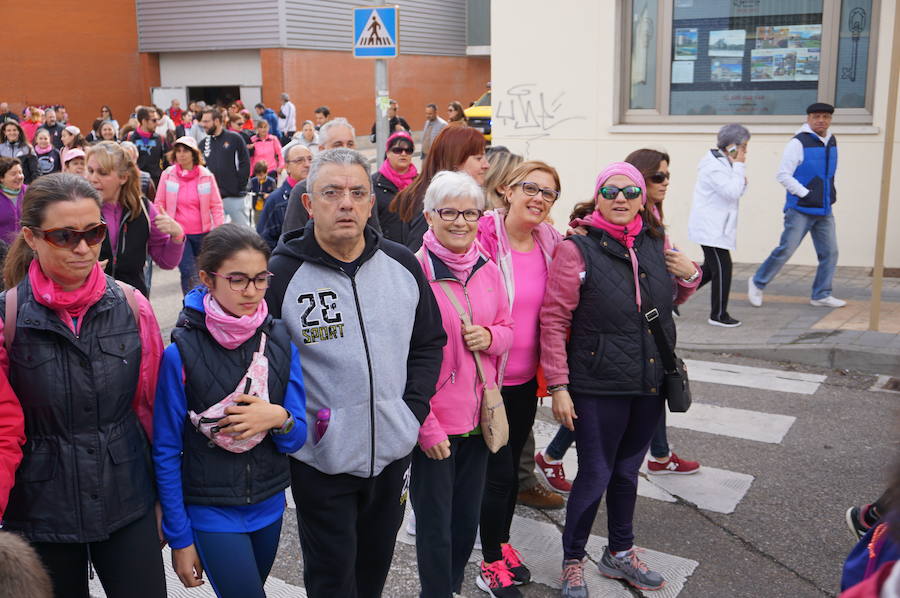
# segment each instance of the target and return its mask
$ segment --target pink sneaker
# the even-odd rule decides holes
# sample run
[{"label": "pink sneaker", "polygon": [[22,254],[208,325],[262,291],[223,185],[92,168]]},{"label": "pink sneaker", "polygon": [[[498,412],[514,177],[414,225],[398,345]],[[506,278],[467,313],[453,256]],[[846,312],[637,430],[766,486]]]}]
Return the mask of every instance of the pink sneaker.
[{"label": "pink sneaker", "polygon": [[506,565],[508,569],[513,575],[513,581],[515,585],[522,585],[531,582],[531,573],[522,560],[519,552],[508,543],[502,543],[501,548],[502,560]]},{"label": "pink sneaker", "polygon": [[572,483],[566,479],[562,460],[552,463],[547,462],[542,453],[538,452],[535,456],[535,462],[537,466],[537,471],[542,479],[555,491],[566,495],[570,493],[572,487]]},{"label": "pink sneaker", "polygon": [[661,463],[652,458],[648,459],[648,474],[679,474],[683,475],[696,473],[700,467],[699,462],[680,459],[673,451],[669,459],[666,463]]}]

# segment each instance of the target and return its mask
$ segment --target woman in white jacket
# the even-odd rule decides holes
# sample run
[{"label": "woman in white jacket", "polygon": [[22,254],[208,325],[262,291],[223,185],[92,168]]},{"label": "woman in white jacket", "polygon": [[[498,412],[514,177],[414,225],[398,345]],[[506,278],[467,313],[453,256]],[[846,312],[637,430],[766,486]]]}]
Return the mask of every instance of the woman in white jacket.
[{"label": "woman in white jacket", "polygon": [[689,220],[689,238],[702,246],[705,261],[702,267],[702,286],[709,283],[711,287],[711,309],[708,324],[726,327],[737,327],[742,323],[728,314],[728,303],[732,274],[732,265],[730,250],[735,250],[739,201],[746,189],[745,161],[750,132],[741,124],[727,124],[718,131],[717,147],[706,153],[700,160]]}]

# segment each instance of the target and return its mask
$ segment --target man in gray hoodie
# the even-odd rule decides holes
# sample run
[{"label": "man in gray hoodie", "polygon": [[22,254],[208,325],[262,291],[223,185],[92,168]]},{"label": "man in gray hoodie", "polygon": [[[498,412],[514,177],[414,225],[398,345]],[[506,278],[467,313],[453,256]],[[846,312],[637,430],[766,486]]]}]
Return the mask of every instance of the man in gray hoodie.
[{"label": "man in gray hoodie", "polygon": [[410,457],[434,393],[446,338],[437,304],[419,264],[409,249],[385,239],[366,224],[374,203],[367,163],[358,152],[343,148],[320,152],[312,162],[302,202],[312,217],[304,228],[285,234],[268,265],[274,276],[266,296],[270,312],[285,321],[299,350],[307,395],[308,441],[291,459],[292,491],[296,503],[307,595],[311,597],[380,597],[392,558],[396,534],[403,518]]}]

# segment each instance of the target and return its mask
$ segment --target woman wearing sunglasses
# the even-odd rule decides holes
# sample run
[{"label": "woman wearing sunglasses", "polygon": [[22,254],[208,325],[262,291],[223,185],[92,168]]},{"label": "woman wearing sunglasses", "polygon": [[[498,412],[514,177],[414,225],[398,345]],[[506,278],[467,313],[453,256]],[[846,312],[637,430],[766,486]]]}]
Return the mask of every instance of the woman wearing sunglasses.
[{"label": "woman wearing sunglasses", "polygon": [[[513,341],[507,356],[501,359],[502,393],[509,423],[509,444],[488,457],[487,478],[481,513],[481,536],[484,558],[477,584],[496,596],[521,596],[516,586],[531,581],[530,572],[515,549],[509,544],[511,524],[518,492],[518,466],[523,448],[534,422],[537,403],[537,373],[539,357],[539,314],[554,250],[563,238],[545,219],[561,192],[558,171],[544,162],[526,161],[514,169],[505,185],[505,207],[485,213],[479,223],[478,240],[489,256],[499,266],[515,324]],[[441,133],[471,129],[447,128]]]},{"label": "woman wearing sunglasses", "polygon": [[641,214],[647,200],[645,178],[633,165],[617,161],[600,173],[595,184],[595,210],[590,216],[587,235],[573,235],[557,248],[541,310],[541,361],[552,397],[554,418],[576,434],[579,470],[569,496],[563,540],[562,597],[587,598],[587,588],[584,581],[585,548],[602,495],[606,492],[609,542],[597,564],[602,575],[623,580],[640,589],[653,590],[665,585],[662,576],[648,569],[634,551],[632,523],[636,499],[638,470],[663,411],[664,401],[659,392],[664,372],[644,314],[655,308],[672,347],[675,343],[675,327],[672,315],[672,286],[662,233],[652,234]]},{"label": "woman wearing sunglasses", "polygon": [[23,534],[33,545],[51,576],[56,596],[88,598],[88,562],[92,563],[109,598],[165,598],[166,592],[161,555],[149,442],[152,431],[152,409],[162,344],[159,327],[149,303],[141,293],[106,276],[97,262],[107,227],[102,219],[99,193],[85,179],[69,174],[52,174],[41,177],[29,186],[22,206],[21,231],[10,250],[3,272],[8,291],[0,299],[5,341],[0,358],[23,408],[26,442],[4,519],[4,528]]},{"label": "woman wearing sunglasses", "polygon": [[[483,365],[485,379],[493,389],[499,378],[499,364],[511,344],[513,333],[509,306],[499,268],[479,250],[475,240],[485,201],[484,192],[467,174],[443,171],[433,178],[424,200],[425,217],[429,225],[418,257],[438,304],[448,341],[443,350],[443,359],[436,392],[430,402],[431,410],[420,429],[418,447],[413,451],[410,494],[416,516],[416,549],[422,597],[446,598],[461,593],[464,571],[473,547],[479,520],[489,452],[480,430],[480,411],[484,385],[477,372],[474,351]],[[467,313],[469,322],[463,323],[450,294]]]},{"label": "woman wearing sunglasses", "polygon": [[306,437],[305,398],[299,355],[283,322],[270,317],[264,296],[272,274],[267,271],[268,245],[251,229],[230,222],[215,229],[204,238],[197,260],[203,286],[190,291],[162,361],[154,420],[153,458],[163,512],[162,530],[173,550],[173,569],[185,587],[202,586],[204,571],[219,598],[264,598],[263,587],[277,552],[285,505],[284,489],[290,484],[289,454],[300,449]]},{"label": "woman wearing sunglasses", "polygon": [[386,144],[386,157],[379,170],[372,177],[373,188],[376,198],[376,207],[383,234],[389,239],[397,241],[401,234],[401,220],[397,215],[390,212],[389,207],[395,196],[401,191],[408,187],[418,175],[418,171],[412,162],[412,158],[415,148],[413,140],[409,133],[402,131],[390,134]]},{"label": "woman wearing sunglasses", "polygon": [[185,235],[181,226],[162,208],[157,208],[146,198],[142,196],[140,188],[140,172],[118,143],[103,141],[89,148],[87,152],[87,178],[91,185],[100,193],[103,204],[103,217],[108,226],[108,233],[103,242],[100,256],[106,273],[118,280],[128,283],[147,295],[149,291],[146,284],[144,270],[148,255],[163,269],[174,269],[180,262],[184,249]]},{"label": "woman wearing sunglasses", "polygon": [[423,164],[421,173],[392,199],[387,210],[378,214],[380,219],[383,213],[386,220],[379,220],[384,236],[389,239],[404,245],[414,252],[421,248],[423,236],[428,228],[423,212],[423,202],[426,191],[434,175],[441,171],[460,171],[470,175],[479,185],[483,185],[489,165],[485,157],[485,142],[483,136],[476,130],[466,127],[445,127],[435,140]]}]

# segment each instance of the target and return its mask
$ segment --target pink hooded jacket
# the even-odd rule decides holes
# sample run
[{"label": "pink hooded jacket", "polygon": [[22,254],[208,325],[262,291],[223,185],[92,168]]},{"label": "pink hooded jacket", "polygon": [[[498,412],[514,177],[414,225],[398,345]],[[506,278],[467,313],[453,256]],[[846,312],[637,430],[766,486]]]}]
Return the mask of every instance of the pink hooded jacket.
[{"label": "pink hooded jacket", "polygon": [[[177,208],[177,202],[180,189],[183,185],[191,186],[199,198],[200,210],[198,215],[203,233],[209,232],[214,228],[224,223],[224,210],[223,203],[215,177],[211,171],[204,166],[199,166],[199,175],[195,178],[188,180],[180,179],[177,173],[178,165],[172,165],[163,171],[160,178],[154,203],[157,208],[163,208],[168,215],[175,219]],[[186,223],[179,222],[182,226]]]},{"label": "pink hooded jacket", "polygon": [[435,394],[430,398],[431,410],[420,429],[418,442],[421,449],[426,450],[455,435],[468,433],[480,425],[480,406],[483,386],[477,374],[474,358],[465,345],[462,335],[460,317],[438,281],[445,280],[452,289],[461,305],[466,308],[474,324],[486,327],[492,335],[491,346],[481,354],[487,380],[499,383],[503,372],[498,370],[498,363],[512,344],[513,324],[501,273],[497,266],[485,256],[480,257],[465,285],[452,276],[448,268],[423,247],[416,255],[429,281],[440,310],[444,329],[448,339],[443,351],[443,358]]}]

